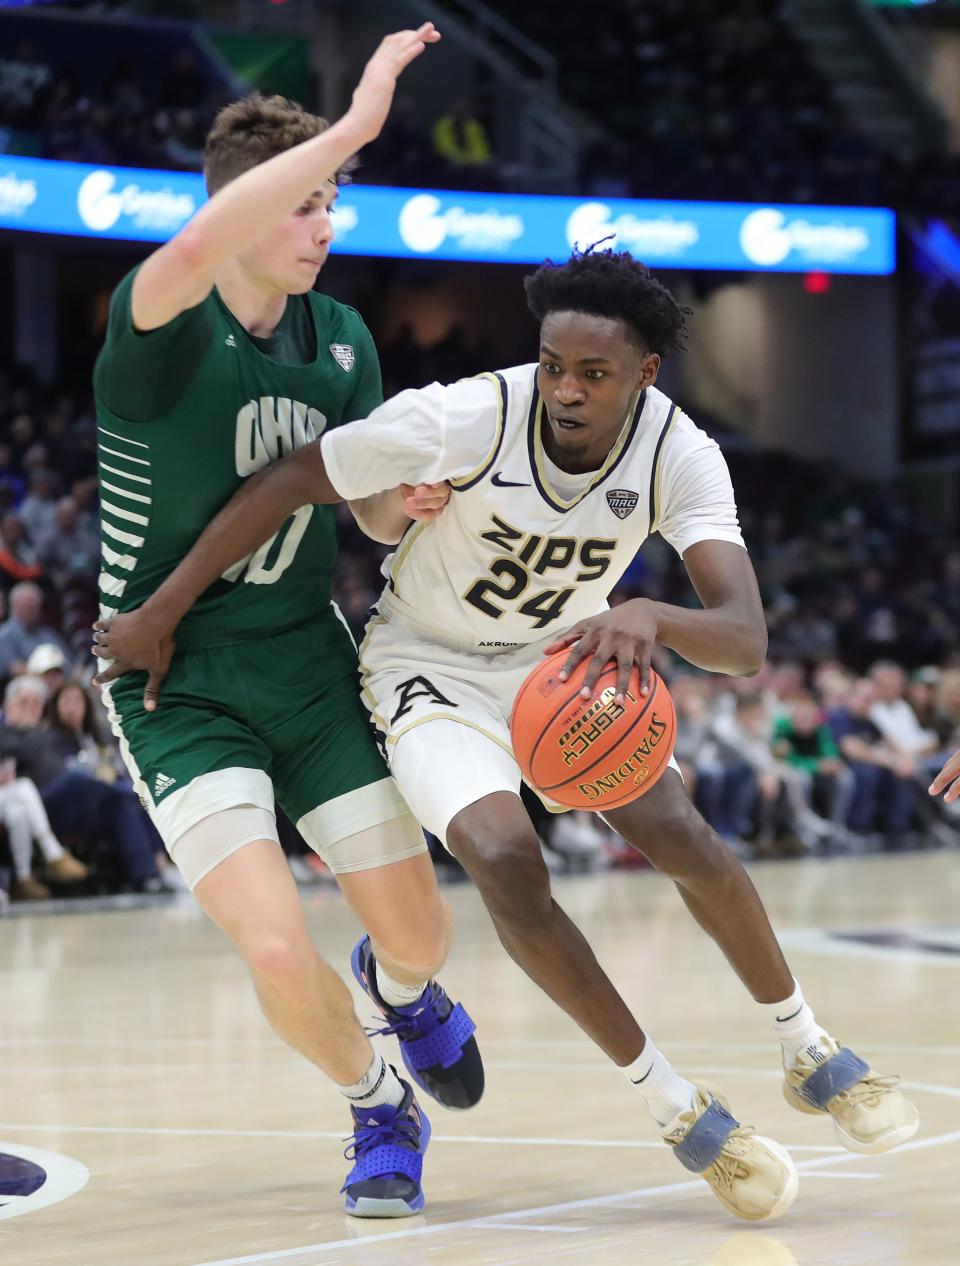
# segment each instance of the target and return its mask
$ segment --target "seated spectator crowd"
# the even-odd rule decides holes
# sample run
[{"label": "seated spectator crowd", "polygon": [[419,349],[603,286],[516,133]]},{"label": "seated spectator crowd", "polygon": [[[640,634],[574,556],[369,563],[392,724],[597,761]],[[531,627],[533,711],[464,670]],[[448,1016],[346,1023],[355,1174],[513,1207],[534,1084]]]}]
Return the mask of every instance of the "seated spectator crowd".
[{"label": "seated spectator crowd", "polygon": [[95,425],[84,402],[22,386],[11,387],[0,378],[0,624],[0,895],[29,902],[68,892],[159,891],[179,887],[176,874],[122,764],[101,705],[86,685],[94,671],[90,650],[100,552],[95,469]]},{"label": "seated spectator crowd", "polygon": [[[124,769],[114,743],[104,740],[90,691],[80,680],[65,678],[66,659],[57,644],[41,643],[28,659],[27,672],[10,678],[3,696],[3,720],[0,726],[0,824],[6,830],[11,896],[18,901],[44,900],[57,890],[83,885],[88,889],[158,892],[178,887],[172,866],[165,859],[162,844]],[[42,880],[34,871],[38,860],[42,870]]]},{"label": "seated spectator crowd", "polygon": [[[960,741],[960,545],[891,488],[866,485],[779,454],[738,450],[728,453],[746,540],[757,571],[770,631],[770,660],[760,677],[743,681],[703,675],[666,655],[658,662],[678,703],[678,754],[691,792],[712,825],[746,855],[768,857],[808,851],[896,849],[956,841],[958,822],[924,794],[932,772]],[[124,770],[99,703],[85,689],[93,671],[90,647],[99,559],[95,470],[95,427],[88,398],[5,383],[0,375],[0,669],[4,705],[0,767],[0,888],[27,900],[52,891],[163,890],[177,881]],[[486,368],[490,353],[455,326],[433,347],[418,347],[409,327],[381,349],[387,394],[435,378],[447,382]],[[334,593],[348,623],[358,637],[383,584],[379,569],[386,549],[363,536],[344,505],[338,508],[340,550]],[[684,605],[695,601],[681,563],[659,537],[653,537],[624,577],[612,601],[642,596]],[[596,841],[595,821],[545,816],[543,831],[572,855],[587,856]],[[292,827],[283,838],[294,854],[298,847]]]},{"label": "seated spectator crowd", "polygon": [[174,53],[166,67],[144,58],[142,28],[130,27],[129,56],[117,56],[110,73],[97,83],[85,70],[83,40],[96,40],[96,28],[77,27],[79,46],[74,64],[50,64],[29,37],[19,41],[16,47],[0,55],[0,130],[6,133],[5,145],[53,159],[104,164],[137,165],[197,170],[201,167],[205,135],[216,112],[230,94],[216,90],[204,75],[195,53],[187,44]]},{"label": "seated spectator crowd", "polygon": [[819,852],[889,851],[956,843],[960,819],[925,793],[947,756],[960,744],[960,667],[921,669],[910,678],[896,662],[879,661],[859,677],[836,661],[826,660],[810,674],[798,663],[771,664],[755,679],[727,679],[676,671],[669,682],[678,712],[677,758],[692,796],[712,826],[745,857],[777,857]]}]

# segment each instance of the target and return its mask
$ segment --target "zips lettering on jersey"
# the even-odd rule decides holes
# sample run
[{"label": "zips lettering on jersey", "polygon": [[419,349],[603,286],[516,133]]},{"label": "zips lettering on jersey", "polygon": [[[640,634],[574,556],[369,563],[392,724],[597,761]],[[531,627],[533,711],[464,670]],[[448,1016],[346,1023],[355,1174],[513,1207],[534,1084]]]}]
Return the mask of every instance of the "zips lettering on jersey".
[{"label": "zips lettering on jersey", "polygon": [[[492,515],[490,528],[480,533],[480,539],[510,554],[510,558],[498,557],[490,566],[488,574],[477,578],[463,595],[463,599],[491,618],[499,620],[505,612],[507,604],[517,601],[530,586],[532,576],[544,576],[547,572],[579,569],[567,579],[580,583],[601,578],[610,564],[618,540],[590,538],[583,540],[568,536],[551,537],[536,533],[525,533],[497,515]],[[517,612],[533,620],[533,628],[542,629],[560,617],[574,589],[570,586],[562,589],[547,588],[528,598]]]}]

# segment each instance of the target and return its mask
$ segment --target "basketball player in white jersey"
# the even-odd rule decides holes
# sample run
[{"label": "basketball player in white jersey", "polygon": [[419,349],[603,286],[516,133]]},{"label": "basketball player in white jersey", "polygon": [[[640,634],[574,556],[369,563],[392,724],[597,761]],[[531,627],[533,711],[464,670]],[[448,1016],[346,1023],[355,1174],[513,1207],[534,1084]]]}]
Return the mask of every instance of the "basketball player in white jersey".
[{"label": "basketball player in white jersey", "polygon": [[[590,685],[609,660],[619,663],[618,691],[625,689],[634,662],[645,678],[657,640],[702,669],[739,675],[758,672],[765,658],[766,630],[755,576],[741,539],[730,478],[718,447],[654,385],[662,356],[683,343],[684,312],[665,288],[628,254],[605,251],[576,256],[562,267],[544,266],[526,281],[528,303],[540,324],[540,361],[453,384],[403,392],[363,420],[337,429],[250,479],[202,535],[194,550],[142,609],[98,626],[100,653],[116,660],[107,677],[134,667],[149,670],[154,692],[170,655],[175,625],[208,583],[272,535],[301,504],[359,498],[396,485],[450,482],[451,498],[439,520],[412,525],[385,566],[387,584],[361,650],[364,697],[385,740],[393,773],[414,814],[458,858],[478,887],[510,957],[593,1038],[643,1097],[663,1137],[686,1168],[702,1174],[728,1211],[750,1220],[777,1217],[796,1194],[797,1170],[782,1147],[741,1127],[719,1095],[680,1076],[642,1031],[578,930],[553,899],[539,843],[519,796],[521,777],[510,747],[508,717],[519,685],[544,652],[571,645],[569,662],[591,655]],[[787,1101],[803,1112],[830,1114],[840,1141],[856,1152],[883,1152],[915,1134],[919,1116],[891,1078],[882,1077],[820,1027],[784,960],[754,887],[743,868],[693,807],[674,767],[643,798],[604,814],[611,826],[675,881],[691,913],[718,944],[780,1037]],[[650,532],[659,531],[681,555],[703,608],[693,611],[639,598],[607,611],[607,597]]]}]

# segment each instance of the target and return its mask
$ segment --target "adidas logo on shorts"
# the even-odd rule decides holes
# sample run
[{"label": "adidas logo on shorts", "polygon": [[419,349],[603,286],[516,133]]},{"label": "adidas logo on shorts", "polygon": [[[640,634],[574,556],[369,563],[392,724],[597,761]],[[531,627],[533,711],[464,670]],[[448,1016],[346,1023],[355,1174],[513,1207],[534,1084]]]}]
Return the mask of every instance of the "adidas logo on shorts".
[{"label": "adidas logo on shorts", "polygon": [[161,773],[156,776],[154,787],[154,792],[155,796],[160,796],[176,784],[176,779],[172,778]]}]

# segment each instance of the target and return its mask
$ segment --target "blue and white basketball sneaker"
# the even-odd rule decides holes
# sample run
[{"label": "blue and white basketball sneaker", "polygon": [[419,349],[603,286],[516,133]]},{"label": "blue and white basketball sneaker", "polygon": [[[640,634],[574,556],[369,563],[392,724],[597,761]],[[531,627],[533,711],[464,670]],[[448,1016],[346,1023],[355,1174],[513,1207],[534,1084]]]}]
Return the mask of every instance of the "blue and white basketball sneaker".
[{"label": "blue and white basketball sneaker", "polygon": [[395,1218],[411,1216],[423,1210],[425,1201],[421,1183],[423,1158],[431,1136],[430,1121],[418,1106],[409,1083],[404,1082],[405,1096],[399,1107],[383,1105],[371,1108],[350,1105],[355,1129],[344,1155],[355,1162],[341,1190],[345,1195],[345,1211],[355,1217]]},{"label": "blue and white basketball sneaker", "polygon": [[448,1108],[467,1109],[479,1102],[484,1090],[484,1069],[474,1034],[476,1026],[460,1003],[453,1004],[444,989],[435,981],[428,982],[421,997],[413,1004],[395,1008],[380,997],[376,982],[376,963],[369,936],[364,936],[353,949],[351,965],[355,978],[381,1011],[388,1023],[370,1034],[397,1035],[404,1064],[417,1085],[439,1103]]}]

